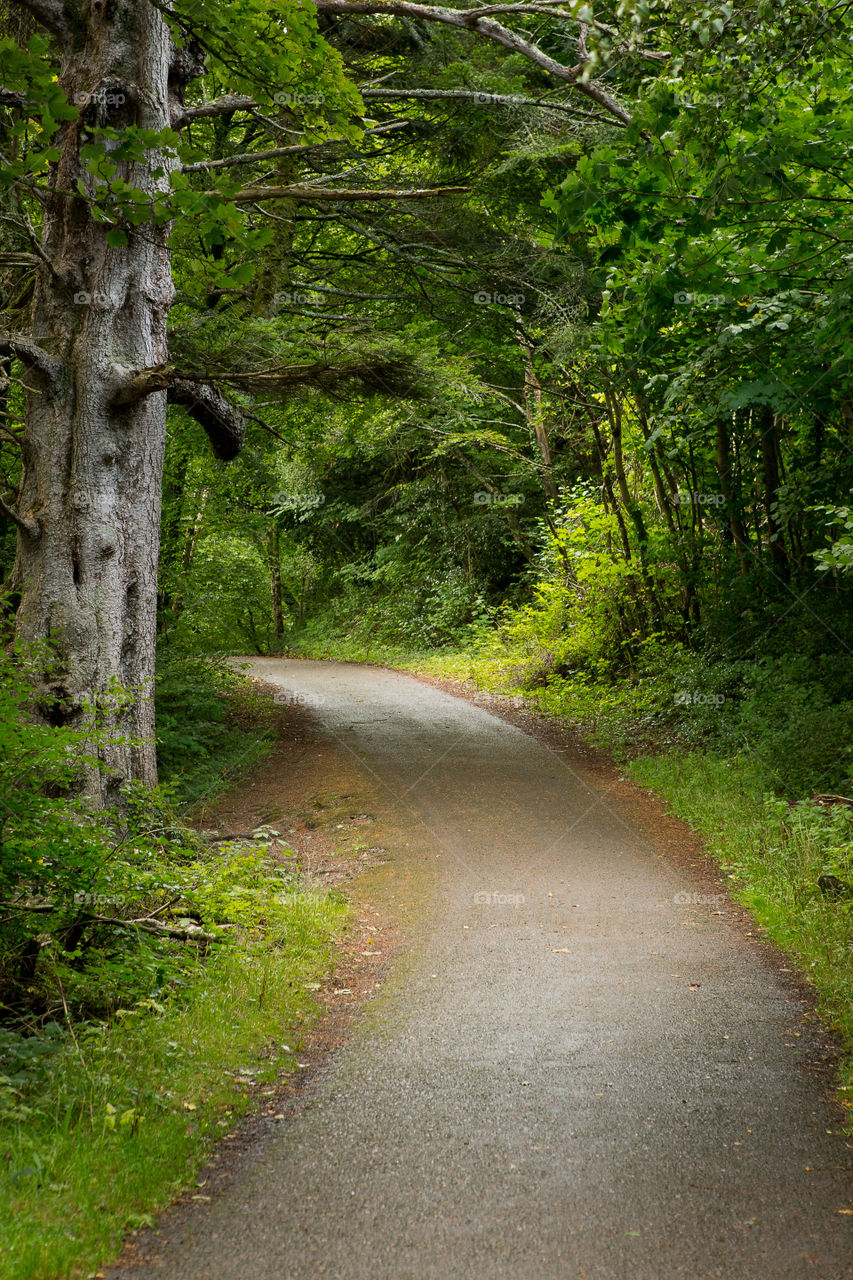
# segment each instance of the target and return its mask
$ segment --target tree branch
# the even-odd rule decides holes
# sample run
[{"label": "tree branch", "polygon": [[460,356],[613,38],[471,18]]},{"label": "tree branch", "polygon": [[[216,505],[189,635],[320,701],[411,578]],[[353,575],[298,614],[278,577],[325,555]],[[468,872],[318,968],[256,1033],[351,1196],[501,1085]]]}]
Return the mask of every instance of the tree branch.
[{"label": "tree branch", "polygon": [[111,404],[115,407],[125,407],[133,405],[151,394],[167,391],[168,402],[182,406],[203,428],[207,434],[216,457],[226,461],[232,460],[240,451],[245,440],[246,424],[244,415],[213,385],[180,376],[172,365],[163,364],[140,370],[116,369]]},{"label": "tree branch", "polygon": [[54,34],[60,36],[67,36],[71,30],[62,0],[12,0],[13,4],[18,8],[26,11],[39,23]]},{"label": "tree branch", "polygon": [[42,260],[35,254],[27,253],[23,251],[19,252],[8,252],[0,253],[0,264],[12,266],[39,266]]},{"label": "tree branch", "polygon": [[245,440],[246,422],[244,415],[213,386],[183,378],[174,378],[168,392],[168,401],[183,407],[205,430],[215,456],[223,461],[230,461],[241,451]]},{"label": "tree branch", "polygon": [[538,46],[489,17],[486,10],[458,10],[409,2],[409,0],[315,0],[316,12],[336,16],[353,16],[367,14],[378,14],[444,24],[466,31],[492,41],[517,54],[573,87],[605,108],[608,113],[624,124],[630,123],[631,118],[624,108],[597,83],[582,79],[587,63],[586,58],[572,68],[558,62]]},{"label": "tree branch", "polygon": [[564,113],[591,122],[613,122],[603,117],[585,112],[564,103],[528,98],[516,95],[508,95],[464,89],[362,89],[361,93],[362,99],[385,100],[460,100],[471,101],[479,105],[489,105],[536,108]]},{"label": "tree branch", "polygon": [[116,390],[110,403],[115,407],[124,407],[129,406],[154,393],[168,389],[174,381],[174,367],[164,364],[140,370],[116,369]]},{"label": "tree branch", "polygon": [[230,94],[198,104],[187,106],[177,104],[172,114],[171,123],[173,128],[180,128],[194,120],[215,117],[241,110],[246,111],[255,109],[258,105],[254,99],[234,94]]},{"label": "tree branch", "polygon": [[0,333],[0,353],[14,356],[25,364],[41,373],[53,382],[58,381],[63,368],[62,363],[40,347],[27,336],[13,332]]},{"label": "tree branch", "polygon": [[14,523],[24,534],[32,540],[36,541],[40,539],[42,531],[40,525],[34,521],[28,521],[6,504],[4,500],[0,496],[0,515],[4,516]]},{"label": "tree branch", "polygon": [[[86,912],[79,916],[78,923],[97,924],[139,930],[163,937],[168,937],[178,940],[211,943],[218,943],[222,941],[222,937],[206,932],[201,926],[178,928],[164,924],[155,918],[154,914],[145,917],[129,919]],[[10,904],[12,912],[34,914],[51,914],[59,910],[55,903],[15,903]],[[3,921],[12,919],[12,916],[6,916]]]},{"label": "tree branch", "polygon": [[[466,193],[470,188],[461,186],[403,190],[399,189],[383,189],[367,190],[313,187],[301,185],[284,187],[253,187],[223,198],[234,204],[244,204],[283,199],[309,203],[322,202],[358,202],[431,198]],[[208,191],[209,196],[222,195],[216,191]]]},{"label": "tree branch", "polygon": [[[205,171],[268,161],[291,155],[310,153],[325,147],[340,145],[345,140],[333,138],[316,143],[306,144],[296,144],[264,151],[244,153],[220,159],[207,160],[181,166],[182,173]],[[368,137],[386,133],[409,125],[410,121],[400,120],[390,122],[365,132],[364,136]]]}]

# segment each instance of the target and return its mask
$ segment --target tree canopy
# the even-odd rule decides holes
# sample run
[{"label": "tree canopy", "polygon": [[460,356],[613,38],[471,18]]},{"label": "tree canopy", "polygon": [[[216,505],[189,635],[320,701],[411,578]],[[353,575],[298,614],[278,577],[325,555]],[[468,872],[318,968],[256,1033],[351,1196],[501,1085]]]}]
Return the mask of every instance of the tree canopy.
[{"label": "tree canopy", "polygon": [[[845,5],[638,3],[604,5],[540,3],[457,7],[357,0],[293,3],[124,0],[111,18],[82,18],[70,1],[10,2],[0,46],[4,343],[2,558],[20,636],[53,643],[59,667],[39,695],[47,717],[85,718],[85,699],[151,682],[155,607],[161,641],[203,650],[280,648],[290,636],[366,616],[376,632],[429,645],[460,641],[508,608],[542,607],[558,668],[602,662],[631,671],[649,643],[748,645],[795,624],[815,633],[817,647],[846,645],[851,471],[849,10]],[[121,485],[142,470],[148,498],[121,517],[102,461],[73,483],[76,459],[163,422],[170,403],[165,461],[140,453]],[[114,660],[83,657],[104,622],[99,593],[112,599]],[[104,411],[102,439],[83,443],[81,381]],[[161,56],[158,83],[146,84],[129,51],[131,35]],[[91,546],[93,565],[71,555],[62,587],[43,566],[61,559],[60,545]],[[145,521],[146,567],[136,562],[115,527]],[[46,472],[71,457],[70,485],[50,495]],[[104,565],[124,560],[123,577],[107,592]],[[105,56],[95,37],[103,20],[114,38]],[[146,597],[144,616],[128,611],[129,592]],[[93,528],[91,491],[106,495]]]}]

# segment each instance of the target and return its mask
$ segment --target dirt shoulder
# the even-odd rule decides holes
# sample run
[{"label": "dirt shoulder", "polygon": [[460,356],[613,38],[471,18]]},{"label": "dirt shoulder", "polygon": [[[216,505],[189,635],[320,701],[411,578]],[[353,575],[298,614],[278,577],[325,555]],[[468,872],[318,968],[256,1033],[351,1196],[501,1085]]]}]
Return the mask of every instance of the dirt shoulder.
[{"label": "dirt shoulder", "polygon": [[[310,888],[343,891],[352,907],[347,929],[336,940],[331,974],[316,993],[320,1013],[314,1022],[289,1037],[298,1052],[299,1068],[274,1084],[259,1087],[253,1110],[216,1145],[206,1169],[159,1218],[156,1232],[146,1230],[131,1233],[115,1266],[117,1271],[154,1262],[183,1217],[201,1202],[216,1199],[255,1162],[275,1128],[307,1105],[321,1077],[354,1033],[387,979],[392,961],[399,959],[416,934],[429,894],[429,878],[410,874],[405,853],[410,836],[387,812],[386,799],[371,781],[368,772],[314,724],[310,712],[295,704],[274,711],[275,746],[267,758],[226,792],[196,812],[193,824],[216,840],[249,835],[265,826],[281,833],[270,848],[293,851]],[[276,688],[256,681],[256,691],[274,696]]]}]

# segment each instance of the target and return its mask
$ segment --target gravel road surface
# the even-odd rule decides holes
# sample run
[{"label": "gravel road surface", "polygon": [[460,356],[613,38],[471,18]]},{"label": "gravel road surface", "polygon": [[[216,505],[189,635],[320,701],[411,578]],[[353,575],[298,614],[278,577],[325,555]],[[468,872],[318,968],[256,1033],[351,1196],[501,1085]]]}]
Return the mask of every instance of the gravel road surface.
[{"label": "gravel road surface", "polygon": [[110,1273],[120,1280],[498,1280],[850,1280],[853,1274],[850,1155],[825,1083],[809,1065],[819,1048],[798,996],[733,919],[725,902],[633,828],[592,775],[585,776],[540,741],[482,708],[402,674],[349,664],[265,659],[253,661],[253,673],[303,700],[350,759],[357,759],[396,816],[411,823],[412,847],[394,854],[434,860],[436,896],[423,928],[358,1033],[323,1074],[306,1107],[276,1130],[223,1195],[177,1215],[152,1265]]}]

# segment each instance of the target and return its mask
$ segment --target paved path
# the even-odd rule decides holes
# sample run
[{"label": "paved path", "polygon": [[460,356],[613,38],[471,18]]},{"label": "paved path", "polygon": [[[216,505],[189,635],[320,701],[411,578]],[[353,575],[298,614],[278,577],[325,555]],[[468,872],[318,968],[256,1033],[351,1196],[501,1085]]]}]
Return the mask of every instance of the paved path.
[{"label": "paved path", "polygon": [[267,1141],[244,1175],[213,1203],[188,1215],[155,1266],[137,1272],[149,1280],[492,1280],[782,1280],[849,1280],[853,1275],[852,1207],[847,1149],[819,1079],[806,1068],[812,1033],[802,1023],[803,1007],[727,918],[721,903],[683,902],[703,887],[647,845],[597,790],[540,742],[486,711],[414,679],[370,667],[267,659],[253,663],[256,675],[309,697],[323,728],[360,760],[441,868],[437,912],[374,1015],[323,1078],[310,1104]]}]

